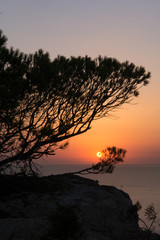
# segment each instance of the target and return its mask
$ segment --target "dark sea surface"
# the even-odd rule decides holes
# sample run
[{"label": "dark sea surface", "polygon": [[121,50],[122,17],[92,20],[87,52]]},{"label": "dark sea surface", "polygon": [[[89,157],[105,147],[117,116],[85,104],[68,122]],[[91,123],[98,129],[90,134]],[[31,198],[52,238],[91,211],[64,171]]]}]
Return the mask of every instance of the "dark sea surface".
[{"label": "dark sea surface", "polygon": [[[111,174],[96,174],[82,175],[82,176],[96,180],[98,180],[100,185],[111,185],[116,187],[128,193],[134,205],[138,201],[142,204],[142,208],[139,214],[141,218],[145,219],[144,212],[145,208],[150,204],[153,204],[155,208],[158,213],[158,217],[160,220],[160,164],[154,165],[149,164],[145,165],[146,164],[140,165],[129,165],[123,164],[121,165],[117,165],[113,173]],[[66,173],[80,170],[90,166],[91,165],[49,165],[45,164],[41,169],[44,175],[57,174]],[[156,231],[160,233],[160,226],[156,228]]]}]

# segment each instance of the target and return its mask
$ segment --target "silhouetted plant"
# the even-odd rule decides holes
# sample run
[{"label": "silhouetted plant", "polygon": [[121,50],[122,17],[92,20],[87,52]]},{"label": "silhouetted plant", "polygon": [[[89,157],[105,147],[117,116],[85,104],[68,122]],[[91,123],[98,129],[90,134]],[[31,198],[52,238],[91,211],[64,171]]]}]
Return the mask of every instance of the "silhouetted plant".
[{"label": "silhouetted plant", "polygon": [[70,207],[60,205],[57,209],[49,218],[50,225],[50,229],[47,235],[43,238],[41,239],[51,239],[53,238],[59,240],[82,240],[86,239],[86,237],[83,230],[82,229],[81,223],[80,223],[77,215],[75,211]]},{"label": "silhouetted plant", "polygon": [[[154,236],[152,234],[155,230],[155,228],[157,225],[160,226],[160,223],[158,217],[158,213],[157,213],[153,204],[150,204],[149,206],[145,208],[144,213],[146,220],[143,219],[139,217],[138,219],[143,225],[142,229],[143,229],[142,239],[144,239],[145,238],[146,240],[153,239],[152,237]],[[142,209],[142,207],[139,201],[138,200],[134,206],[133,204],[133,206],[136,211],[136,213]],[[160,239],[160,237],[158,234],[155,239]]]},{"label": "silhouetted plant", "polygon": [[149,223],[148,224],[143,220],[140,218],[138,219],[143,223],[144,227],[144,230],[152,232],[155,230],[155,225],[158,224],[159,220],[158,222],[157,215],[158,214],[155,210],[155,208],[153,204],[150,204],[147,208],[146,206],[145,212],[145,216]]},{"label": "silhouetted plant", "polygon": [[71,173],[74,174],[93,174],[108,173],[112,173],[115,167],[115,164],[122,162],[123,162],[124,159],[126,155],[126,150],[125,150],[121,148],[117,148],[114,146],[112,147],[108,147],[102,151],[102,158],[100,158],[100,160],[97,164],[93,164],[91,167],[75,172]]},{"label": "silhouetted plant", "polygon": [[[90,129],[93,121],[109,115],[111,111],[115,110],[125,103],[129,103],[135,96],[138,96],[138,90],[143,86],[147,84],[151,73],[147,73],[143,67],[136,67],[133,63],[125,62],[121,63],[114,58],[100,57],[93,59],[87,56],[83,57],[73,57],[67,58],[60,56],[51,61],[48,53],[45,53],[41,50],[31,55],[24,54],[12,48],[8,49],[6,45],[7,38],[0,31],[0,160],[0,174],[6,173],[11,174],[22,172],[29,176],[38,172],[38,168],[34,160],[41,158],[43,156],[55,155],[55,150],[59,148],[64,149],[68,143],[64,143],[71,137],[84,133]],[[63,144],[59,145],[60,141]]]}]

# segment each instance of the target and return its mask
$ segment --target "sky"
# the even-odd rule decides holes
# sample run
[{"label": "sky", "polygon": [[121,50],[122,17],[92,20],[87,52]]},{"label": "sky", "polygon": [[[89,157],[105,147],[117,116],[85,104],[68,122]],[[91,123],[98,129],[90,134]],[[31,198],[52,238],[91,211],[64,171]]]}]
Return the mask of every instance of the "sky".
[{"label": "sky", "polygon": [[49,52],[52,59],[59,55],[63,55],[67,57],[74,56],[83,56],[87,55],[95,59],[98,55],[116,58],[122,62],[127,60],[138,66],[144,66],[146,70],[151,72],[151,79],[149,85],[141,89],[139,97],[134,99],[132,104],[125,105],[120,109],[112,113],[111,118],[104,118],[93,122],[92,127],[87,133],[75,137],[69,140],[69,147],[65,150],[58,150],[53,158],[42,159],[46,163],[72,163],[76,164],[83,163],[95,163],[97,160],[96,153],[104,149],[108,146],[114,146],[123,148],[127,150],[127,156],[124,162],[129,164],[146,163],[160,163],[160,0],[136,0],[132,1],[124,0],[45,0],[0,0],[0,28],[7,37],[8,41],[7,46],[17,48],[26,53],[33,53],[40,48]]}]

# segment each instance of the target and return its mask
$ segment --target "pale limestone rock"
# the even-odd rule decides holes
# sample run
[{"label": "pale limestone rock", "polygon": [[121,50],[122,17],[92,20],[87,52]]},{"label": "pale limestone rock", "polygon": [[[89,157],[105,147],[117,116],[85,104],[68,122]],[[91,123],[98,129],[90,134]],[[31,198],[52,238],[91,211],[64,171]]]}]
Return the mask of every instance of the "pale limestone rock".
[{"label": "pale limestone rock", "polygon": [[133,207],[132,202],[128,195],[122,191],[110,186],[99,186],[97,182],[77,176],[71,175],[58,175],[44,178],[41,187],[45,189],[45,184],[49,185],[49,190],[30,192],[22,191],[16,194],[11,194],[3,198],[0,202],[0,210],[5,210],[6,216],[1,216],[0,223],[0,240],[37,240],[48,231],[50,225],[49,224],[48,216],[56,210],[58,205],[68,206],[74,209],[78,216],[84,230],[87,234],[89,240],[111,240],[115,239],[132,240],[138,240],[139,229],[138,224],[138,217],[136,213],[129,214],[130,210]]}]

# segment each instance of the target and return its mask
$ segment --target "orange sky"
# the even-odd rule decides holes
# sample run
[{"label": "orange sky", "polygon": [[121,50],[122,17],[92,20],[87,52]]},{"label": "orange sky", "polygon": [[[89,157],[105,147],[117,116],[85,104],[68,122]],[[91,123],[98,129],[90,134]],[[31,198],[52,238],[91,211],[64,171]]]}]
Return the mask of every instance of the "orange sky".
[{"label": "orange sky", "polygon": [[[127,151],[126,163],[160,163],[160,62],[159,58],[160,54],[160,1],[154,0],[136,0],[132,1],[124,0],[116,1],[100,0],[102,1],[88,0],[77,1],[73,0],[62,1],[56,0],[38,1],[38,5],[35,1],[29,0],[27,1],[15,0],[1,3],[0,27],[8,38],[8,46],[12,46],[21,50],[27,53],[32,53],[41,48],[49,52],[52,58],[56,57],[59,54],[68,57],[70,56],[87,55],[94,58],[99,55],[117,58],[120,61],[128,60],[138,65],[144,66],[152,75],[151,82],[147,87],[143,87],[140,92],[140,96],[134,100],[135,105],[126,105],[121,109],[113,113],[113,118],[105,118],[93,123],[91,130],[84,134],[70,139],[70,144],[67,150],[58,151],[52,161],[54,163],[73,163],[94,162],[97,160],[96,153],[107,146],[114,146],[125,148]],[[47,160],[48,164],[51,161]]]},{"label": "orange sky", "polygon": [[[90,162],[93,163],[98,160],[96,154],[97,151],[101,151],[103,149],[107,146],[115,146],[123,148],[127,150],[127,156],[125,162],[128,163],[151,163],[151,158],[153,163],[160,163],[159,158],[160,154],[159,141],[159,132],[155,129],[155,125],[159,124],[158,120],[152,111],[148,112],[143,109],[143,103],[136,105],[128,105],[122,110],[120,110],[113,114],[115,118],[105,118],[93,123],[92,129],[83,135],[75,137],[70,140],[70,145],[67,150],[59,151],[57,153],[54,162],[60,159],[72,163]],[[150,121],[147,120],[150,119]]]}]

